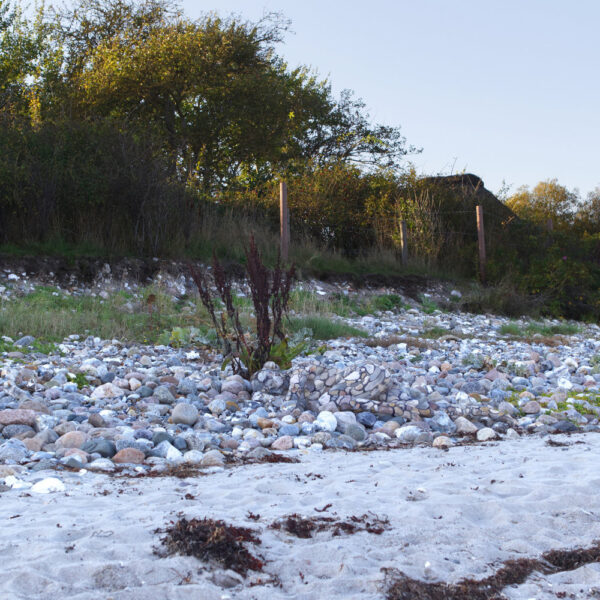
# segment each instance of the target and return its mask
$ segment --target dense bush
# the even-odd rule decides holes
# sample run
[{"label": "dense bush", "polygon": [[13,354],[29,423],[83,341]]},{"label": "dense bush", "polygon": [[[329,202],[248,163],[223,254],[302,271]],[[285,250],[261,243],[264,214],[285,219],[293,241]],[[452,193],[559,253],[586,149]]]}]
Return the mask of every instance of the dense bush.
[{"label": "dense bush", "polygon": [[169,164],[163,158],[155,140],[147,134],[123,132],[115,123],[107,121],[70,121],[43,123],[35,128],[24,121],[18,125],[2,120],[0,124],[0,203],[0,238],[2,242],[37,242],[60,239],[70,242],[88,241],[116,251],[151,254],[166,250],[168,236],[185,237],[193,223],[192,196],[181,184],[171,181]]}]

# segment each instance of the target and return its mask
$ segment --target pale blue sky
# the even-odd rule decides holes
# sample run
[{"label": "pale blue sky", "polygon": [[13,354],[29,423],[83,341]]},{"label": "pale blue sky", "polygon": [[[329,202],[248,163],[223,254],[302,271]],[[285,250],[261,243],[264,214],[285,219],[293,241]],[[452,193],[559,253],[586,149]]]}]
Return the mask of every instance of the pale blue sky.
[{"label": "pale blue sky", "polygon": [[504,180],[515,187],[554,177],[569,188],[578,187],[584,194],[600,184],[600,0],[273,0],[217,0],[212,2],[183,0],[185,14],[194,18],[209,10],[225,15],[235,13],[250,21],[260,18],[265,11],[279,11],[292,21],[292,32],[278,50],[291,66],[309,64],[330,80],[336,92],[349,87],[365,100],[375,121],[400,126],[409,143],[423,147],[423,153],[411,158],[420,171],[431,173],[467,170],[481,176],[488,188],[496,192]]}]

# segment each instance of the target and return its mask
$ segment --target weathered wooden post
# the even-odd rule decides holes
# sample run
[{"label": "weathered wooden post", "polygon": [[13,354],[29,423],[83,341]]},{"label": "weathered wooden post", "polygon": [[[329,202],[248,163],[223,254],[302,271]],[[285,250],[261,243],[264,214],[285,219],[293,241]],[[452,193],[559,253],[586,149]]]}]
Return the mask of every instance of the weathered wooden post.
[{"label": "weathered wooden post", "polygon": [[289,216],[289,212],[287,198],[287,186],[286,182],[282,181],[280,183],[280,248],[281,258],[284,263],[288,261],[289,251],[290,231]]},{"label": "weathered wooden post", "polygon": [[483,284],[486,280],[486,258],[485,237],[484,230],[483,207],[481,204],[476,207],[477,226],[478,238],[480,270],[480,279]]},{"label": "weathered wooden post", "polygon": [[400,225],[400,235],[401,251],[401,255],[402,265],[406,266],[408,259],[408,238],[406,221],[401,220]]}]

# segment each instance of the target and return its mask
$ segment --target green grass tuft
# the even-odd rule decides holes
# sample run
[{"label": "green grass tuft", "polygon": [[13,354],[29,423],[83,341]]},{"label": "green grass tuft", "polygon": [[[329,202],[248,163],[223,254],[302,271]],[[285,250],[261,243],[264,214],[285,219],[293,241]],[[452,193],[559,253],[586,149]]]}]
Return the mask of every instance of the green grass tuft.
[{"label": "green grass tuft", "polygon": [[312,338],[319,340],[326,340],[345,337],[367,337],[367,332],[342,322],[336,321],[320,316],[307,316],[291,318],[287,328],[294,333],[304,329],[310,329],[312,332]]}]

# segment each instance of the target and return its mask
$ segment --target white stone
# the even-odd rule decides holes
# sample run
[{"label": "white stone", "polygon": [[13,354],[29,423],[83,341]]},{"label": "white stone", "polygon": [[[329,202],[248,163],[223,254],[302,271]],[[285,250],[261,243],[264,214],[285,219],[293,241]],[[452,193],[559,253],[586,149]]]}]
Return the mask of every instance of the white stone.
[{"label": "white stone", "polygon": [[217,450],[209,450],[203,457],[200,464],[203,466],[222,466],[225,461],[224,456]]},{"label": "white stone", "polygon": [[477,432],[477,427],[467,419],[464,417],[460,416],[455,420],[455,424],[457,428],[457,433],[462,434],[472,434]]},{"label": "white stone", "polygon": [[35,493],[46,494],[56,492],[61,492],[66,490],[65,486],[63,482],[56,478],[52,477],[48,477],[43,479],[35,484],[31,487],[31,491]]},{"label": "white stone", "polygon": [[200,464],[202,461],[204,455],[201,451],[197,450],[189,450],[183,454],[183,458],[184,462],[191,464]]},{"label": "white stone", "polygon": [[6,477],[5,476],[4,481],[5,485],[13,489],[27,489],[31,487],[31,484],[19,479],[13,475],[10,475]]},{"label": "white stone", "polygon": [[483,442],[492,440],[497,438],[496,432],[492,429],[487,427],[480,429],[477,433],[477,440]]},{"label": "white stone", "polygon": [[183,457],[183,453],[169,443],[166,453],[165,457],[167,461],[172,462],[181,462]]},{"label": "white stone", "polygon": [[437,448],[445,448],[453,446],[454,444],[451,438],[442,435],[435,438],[432,445]]},{"label": "white stone", "polygon": [[411,443],[415,441],[422,432],[422,429],[414,425],[405,425],[395,430],[394,435],[402,442],[407,443]]},{"label": "white stone", "polygon": [[321,411],[318,416],[314,423],[316,427],[323,431],[334,432],[337,427],[337,420],[335,416],[329,411]]},{"label": "white stone", "polygon": [[129,386],[131,391],[134,391],[138,389],[142,386],[142,383],[137,379],[133,377],[129,379]]},{"label": "white stone", "polygon": [[97,387],[92,393],[91,396],[94,399],[116,398],[124,395],[124,390],[116,386],[111,383],[107,383]]},{"label": "white stone", "polygon": [[573,385],[569,379],[562,377],[558,379],[557,384],[559,388],[566,390],[571,390],[573,387]]}]

